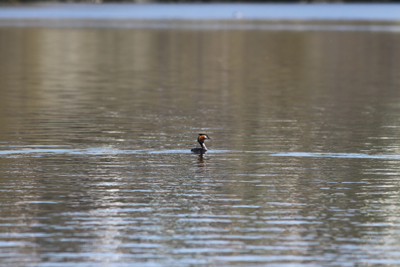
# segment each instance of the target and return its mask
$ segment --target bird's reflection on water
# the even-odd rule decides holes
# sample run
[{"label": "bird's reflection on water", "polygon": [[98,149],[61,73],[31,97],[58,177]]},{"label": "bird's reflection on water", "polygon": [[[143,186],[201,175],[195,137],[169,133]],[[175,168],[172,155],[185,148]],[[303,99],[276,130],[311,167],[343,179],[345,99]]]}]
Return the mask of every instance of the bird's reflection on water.
[{"label": "bird's reflection on water", "polygon": [[199,167],[203,167],[205,166],[204,163],[204,153],[200,153],[198,156],[198,165]]}]

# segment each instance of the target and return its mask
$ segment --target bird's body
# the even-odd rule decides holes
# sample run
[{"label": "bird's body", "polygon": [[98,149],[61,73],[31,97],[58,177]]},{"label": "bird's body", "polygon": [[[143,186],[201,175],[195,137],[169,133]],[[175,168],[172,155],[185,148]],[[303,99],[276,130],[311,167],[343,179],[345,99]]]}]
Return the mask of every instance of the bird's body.
[{"label": "bird's body", "polygon": [[206,134],[199,134],[197,141],[198,141],[201,147],[199,149],[198,147],[191,149],[192,152],[197,153],[205,153],[207,151],[207,147],[205,146],[204,141],[206,139],[213,139],[211,138]]},{"label": "bird's body", "polygon": [[191,151],[195,153],[205,153],[207,150],[207,148],[201,148],[195,147],[197,148],[192,148]]}]

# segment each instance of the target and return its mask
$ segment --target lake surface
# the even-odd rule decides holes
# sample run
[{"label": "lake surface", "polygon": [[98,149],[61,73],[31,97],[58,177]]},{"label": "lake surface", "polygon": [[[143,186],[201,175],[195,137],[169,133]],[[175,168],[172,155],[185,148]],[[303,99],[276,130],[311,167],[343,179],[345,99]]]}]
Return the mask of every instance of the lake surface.
[{"label": "lake surface", "polygon": [[[362,28],[331,29],[247,27],[196,27],[189,29],[179,25],[168,27],[0,27],[0,216],[0,262],[2,266],[340,266],[396,266],[400,264],[400,49],[399,31]],[[198,133],[207,133],[214,139],[206,142],[209,150],[204,156],[189,152],[195,146]]]}]

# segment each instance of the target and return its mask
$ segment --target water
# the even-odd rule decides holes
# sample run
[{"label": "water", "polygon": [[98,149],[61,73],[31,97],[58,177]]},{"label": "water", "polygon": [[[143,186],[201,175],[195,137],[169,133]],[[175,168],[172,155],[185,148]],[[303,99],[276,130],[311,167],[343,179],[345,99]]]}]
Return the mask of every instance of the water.
[{"label": "water", "polygon": [[[400,264],[399,240],[400,233],[399,195],[400,171],[400,90],[400,37],[397,32],[369,30],[298,30],[177,28],[37,27],[1,27],[0,32],[0,198],[0,261],[2,266],[340,266],[395,266]],[[200,131],[214,138],[206,143],[210,151],[203,156],[190,153]]]}]

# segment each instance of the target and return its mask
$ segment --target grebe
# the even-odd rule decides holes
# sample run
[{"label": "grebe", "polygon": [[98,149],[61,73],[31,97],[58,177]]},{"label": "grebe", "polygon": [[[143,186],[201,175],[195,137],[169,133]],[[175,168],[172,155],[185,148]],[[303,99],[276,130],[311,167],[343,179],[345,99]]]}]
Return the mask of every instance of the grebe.
[{"label": "grebe", "polygon": [[204,140],[207,139],[213,139],[206,134],[199,134],[197,141],[198,141],[201,147],[199,148],[195,148],[191,149],[192,152],[199,153],[205,153],[207,150],[206,145],[205,147]]}]

